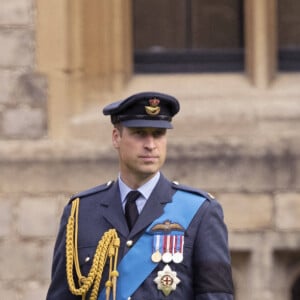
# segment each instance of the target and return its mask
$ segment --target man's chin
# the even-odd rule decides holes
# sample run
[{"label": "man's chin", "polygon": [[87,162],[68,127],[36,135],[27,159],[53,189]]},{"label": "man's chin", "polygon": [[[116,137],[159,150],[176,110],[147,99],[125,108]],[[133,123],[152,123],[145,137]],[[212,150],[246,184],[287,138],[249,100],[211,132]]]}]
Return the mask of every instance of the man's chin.
[{"label": "man's chin", "polygon": [[140,174],[141,176],[142,177],[146,179],[149,178],[149,179],[154,176],[156,175],[159,170],[157,169],[150,169],[149,167],[148,171],[145,167],[145,169],[141,170]]}]

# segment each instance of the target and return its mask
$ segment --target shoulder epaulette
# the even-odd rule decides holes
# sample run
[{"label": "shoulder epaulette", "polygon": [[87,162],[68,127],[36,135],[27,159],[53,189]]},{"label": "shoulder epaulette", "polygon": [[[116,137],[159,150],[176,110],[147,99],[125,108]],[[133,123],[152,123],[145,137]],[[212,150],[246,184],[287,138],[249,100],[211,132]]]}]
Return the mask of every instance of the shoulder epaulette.
[{"label": "shoulder epaulette", "polygon": [[75,194],[70,197],[69,203],[71,203],[74,199],[89,196],[96,193],[106,190],[112,186],[113,182],[114,181],[110,181],[105,184],[100,185],[81,192]]},{"label": "shoulder epaulette", "polygon": [[175,189],[177,189],[185,191],[192,193],[197,194],[205,198],[210,200],[214,200],[215,198],[214,196],[209,193],[205,191],[188,186],[177,183],[179,182],[173,181],[172,184]]}]

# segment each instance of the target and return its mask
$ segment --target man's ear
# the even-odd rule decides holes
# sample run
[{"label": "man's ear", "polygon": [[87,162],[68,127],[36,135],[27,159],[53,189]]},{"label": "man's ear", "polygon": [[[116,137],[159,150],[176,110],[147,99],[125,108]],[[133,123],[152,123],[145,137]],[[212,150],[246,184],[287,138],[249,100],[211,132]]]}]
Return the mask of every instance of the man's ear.
[{"label": "man's ear", "polygon": [[112,143],[114,147],[114,148],[118,149],[119,147],[119,142],[121,137],[120,132],[120,130],[118,128],[114,127],[112,131]]}]

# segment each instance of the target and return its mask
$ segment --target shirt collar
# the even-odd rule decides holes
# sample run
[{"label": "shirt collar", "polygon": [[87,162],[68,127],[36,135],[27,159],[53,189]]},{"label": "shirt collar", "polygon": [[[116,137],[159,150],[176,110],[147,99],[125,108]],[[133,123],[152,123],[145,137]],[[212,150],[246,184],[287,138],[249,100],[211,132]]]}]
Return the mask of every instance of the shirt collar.
[{"label": "shirt collar", "polygon": [[[156,172],[158,173],[152,178],[144,184],[137,189],[147,201],[154,188],[159,180],[160,176],[160,172]],[[124,202],[127,195],[132,189],[127,186],[122,180],[120,175],[119,173],[118,180],[121,198],[121,202],[123,203]]]}]

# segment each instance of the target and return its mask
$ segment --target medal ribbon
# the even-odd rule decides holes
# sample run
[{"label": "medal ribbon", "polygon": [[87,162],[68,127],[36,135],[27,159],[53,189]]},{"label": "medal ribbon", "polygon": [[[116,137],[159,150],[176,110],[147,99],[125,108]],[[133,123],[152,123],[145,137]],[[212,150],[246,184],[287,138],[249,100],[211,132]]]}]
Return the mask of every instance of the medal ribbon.
[{"label": "medal ribbon", "polygon": [[[154,269],[158,264],[151,261],[153,242],[153,236],[150,232],[150,229],[157,224],[162,223],[166,220],[173,220],[175,215],[176,221],[185,228],[187,228],[194,216],[205,200],[205,198],[198,195],[179,190],[174,195],[172,201],[164,206],[164,213],[150,225],[141,237],[123,258],[119,264],[118,269],[119,275],[117,285],[117,300],[127,300],[137,289]],[[100,294],[98,300],[105,300],[105,288]]]},{"label": "medal ribbon", "polygon": [[153,252],[155,252],[160,251],[160,235],[155,235],[153,241]]}]

